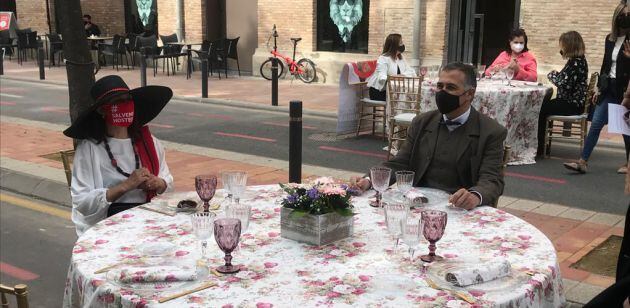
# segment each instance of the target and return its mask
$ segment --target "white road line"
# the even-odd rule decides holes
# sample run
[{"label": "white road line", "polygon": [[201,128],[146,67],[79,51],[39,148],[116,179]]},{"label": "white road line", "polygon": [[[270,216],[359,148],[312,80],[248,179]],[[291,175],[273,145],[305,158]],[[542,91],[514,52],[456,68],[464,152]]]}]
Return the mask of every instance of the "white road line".
[{"label": "white road line", "polygon": [[12,98],[23,98],[23,96],[10,94],[4,93],[0,93],[1,96],[4,96]]}]

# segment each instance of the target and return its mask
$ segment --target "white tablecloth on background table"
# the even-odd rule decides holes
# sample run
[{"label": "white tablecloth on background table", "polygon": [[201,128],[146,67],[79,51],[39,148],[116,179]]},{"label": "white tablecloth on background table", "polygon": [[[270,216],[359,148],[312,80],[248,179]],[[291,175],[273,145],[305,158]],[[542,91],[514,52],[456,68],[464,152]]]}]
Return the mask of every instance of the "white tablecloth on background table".
[{"label": "white tablecloth on background table", "polygon": [[[156,298],[176,292],[172,290],[157,293],[125,288],[111,282],[111,274],[93,274],[98,269],[127,260],[139,260],[139,247],[147,243],[166,242],[176,245],[169,258],[173,263],[195,264],[200,255],[199,245],[191,230],[190,217],[184,213],[171,216],[136,208],[106,219],[81,236],[74,247],[65,290],[64,307],[259,307],[372,306],[390,307],[425,306],[470,307],[451,292],[429,288],[424,278],[426,274],[435,281],[447,269],[472,263],[508,260],[512,266],[512,275],[497,283],[470,286],[462,290],[475,298],[479,306],[514,307],[557,307],[564,303],[562,282],[553,245],[545,235],[528,223],[506,212],[489,207],[482,207],[469,212],[446,208],[446,194],[432,190],[423,190],[430,200],[429,208],[447,210],[449,215],[445,235],[437,244],[437,253],[446,259],[423,268],[423,262],[417,257],[411,262],[404,243],[393,252],[394,241],[387,233],[382,210],[369,207],[367,196],[354,198],[356,213],[353,237],[322,247],[311,246],[282,238],[280,234],[280,205],[278,201],[284,194],[277,185],[248,187],[249,197],[241,200],[254,206],[249,228],[242,238],[240,249],[234,256],[233,263],[242,265],[242,270],[238,274],[219,277],[212,275],[205,279],[217,282],[218,286],[161,304],[156,303]],[[211,238],[209,248],[209,265],[221,266],[223,255]],[[166,195],[172,204],[183,198],[194,198],[195,192]],[[416,255],[428,253],[427,242],[423,240]],[[419,210],[412,212],[419,217]]]},{"label": "white tablecloth on background table", "polygon": [[[507,129],[506,144],[511,146],[510,165],[534,164],[537,148],[537,139],[538,119],[544,96],[551,88],[527,82],[512,81],[512,86],[508,86],[506,81],[483,80],[478,83],[474,100],[472,105],[481,113],[493,118]],[[435,81],[424,81],[422,88],[422,97],[421,112],[438,109],[435,102]]]}]

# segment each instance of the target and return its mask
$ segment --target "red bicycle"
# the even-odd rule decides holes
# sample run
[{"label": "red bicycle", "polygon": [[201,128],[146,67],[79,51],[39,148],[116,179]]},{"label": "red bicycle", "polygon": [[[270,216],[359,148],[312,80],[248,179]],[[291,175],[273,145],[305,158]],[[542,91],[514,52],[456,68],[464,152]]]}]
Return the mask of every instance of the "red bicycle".
[{"label": "red bicycle", "polygon": [[[309,58],[301,58],[296,62],[295,60],[297,43],[302,39],[300,38],[291,38],[293,45],[293,58],[278,53],[276,45],[271,51],[271,55],[278,58],[278,78],[282,77],[284,73],[284,67],[283,60],[289,67],[289,71],[292,76],[296,76],[305,83],[312,83],[316,78],[316,71],[315,64]],[[260,73],[262,77],[268,80],[272,80],[272,59],[271,57],[262,63],[260,69]],[[274,39],[278,37],[274,27],[272,34]],[[271,35],[268,41],[270,41]]]}]

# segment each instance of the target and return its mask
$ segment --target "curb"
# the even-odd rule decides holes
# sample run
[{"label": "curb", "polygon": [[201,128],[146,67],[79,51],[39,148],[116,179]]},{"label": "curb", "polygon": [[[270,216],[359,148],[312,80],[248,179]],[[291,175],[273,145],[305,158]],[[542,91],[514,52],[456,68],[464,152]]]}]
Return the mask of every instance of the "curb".
[{"label": "curb", "polygon": [[67,184],[32,175],[4,168],[0,168],[0,188],[34,198],[39,199],[60,205],[71,208],[72,204],[69,190]]},{"label": "curb", "polygon": [[[246,109],[260,110],[278,112],[289,113],[289,106],[273,106],[237,100],[213,98],[205,98],[174,95],[173,100],[197,103],[213,104],[216,105],[231,107]],[[43,80],[36,80],[27,78],[13,77],[8,77],[4,74],[1,79],[33,83],[43,83],[63,86],[67,87],[67,83],[57,81]],[[303,115],[322,117],[336,119],[338,118],[337,112],[316,110],[304,108],[303,111]]]}]

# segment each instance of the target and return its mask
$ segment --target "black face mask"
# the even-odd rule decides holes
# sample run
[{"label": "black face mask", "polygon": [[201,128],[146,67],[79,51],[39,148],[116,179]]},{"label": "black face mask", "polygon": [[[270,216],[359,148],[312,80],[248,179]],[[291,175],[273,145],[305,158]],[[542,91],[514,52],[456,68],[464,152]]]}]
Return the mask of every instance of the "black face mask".
[{"label": "black face mask", "polygon": [[619,28],[627,29],[630,28],[630,15],[619,15],[617,18],[616,23]]},{"label": "black face mask", "polygon": [[402,53],[405,51],[405,45],[403,44],[399,46],[398,50],[401,54]]},{"label": "black face mask", "polygon": [[459,97],[462,95],[454,95],[449,93],[444,90],[440,90],[440,91],[436,93],[436,103],[439,111],[443,114],[447,114],[455,110],[460,106],[459,101]]}]

